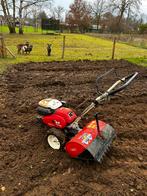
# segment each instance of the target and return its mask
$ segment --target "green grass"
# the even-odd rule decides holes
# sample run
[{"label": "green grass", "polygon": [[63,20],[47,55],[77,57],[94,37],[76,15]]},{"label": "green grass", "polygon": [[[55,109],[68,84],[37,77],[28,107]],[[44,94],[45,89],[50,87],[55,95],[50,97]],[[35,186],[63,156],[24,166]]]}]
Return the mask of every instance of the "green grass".
[{"label": "green grass", "polygon": [[[36,34],[49,33],[47,32],[51,33],[55,33],[56,32],[51,30],[49,31],[42,31],[42,29],[41,28],[37,28],[37,29],[31,26],[24,26],[23,29],[24,33],[27,34]],[[9,30],[7,26],[0,26],[0,33],[9,33]],[[19,31],[19,29],[17,26],[16,28],[16,33],[20,32]]]},{"label": "green grass", "polygon": [[[3,71],[9,65],[23,62],[27,62],[34,61],[32,62],[53,61],[62,61],[61,57],[62,53],[62,49],[63,35],[51,35],[31,34],[27,34],[21,35],[16,34],[16,35],[5,34],[5,42],[7,47],[16,55],[16,59],[9,57],[4,59],[0,58],[0,70]],[[66,41],[65,56],[64,60],[68,61],[69,60],[85,60],[83,59],[94,60],[111,59],[112,47],[112,41],[86,35],[76,34],[66,34]],[[147,50],[135,47],[120,43],[116,43],[116,50],[115,59],[128,59],[132,62],[136,62],[142,65],[147,65],[146,58],[147,60]],[[30,55],[18,55],[16,45],[24,42],[29,41],[33,46],[33,50]],[[46,49],[47,43],[52,43],[52,56],[48,58]]]},{"label": "green grass", "polygon": [[0,33],[8,33],[8,27],[6,26],[0,26]]},{"label": "green grass", "polygon": [[147,58],[141,57],[139,58],[128,58],[127,60],[130,62],[132,62],[139,65],[146,66],[147,66]]},{"label": "green grass", "polygon": [[[35,28],[34,28],[30,26],[26,26],[23,28],[24,32],[25,33],[41,33],[41,29],[40,28],[36,31],[38,32],[36,32]],[[0,26],[0,33],[9,33],[9,30],[7,26]],[[18,29],[19,30],[17,26],[16,28],[16,32],[18,33]]]}]

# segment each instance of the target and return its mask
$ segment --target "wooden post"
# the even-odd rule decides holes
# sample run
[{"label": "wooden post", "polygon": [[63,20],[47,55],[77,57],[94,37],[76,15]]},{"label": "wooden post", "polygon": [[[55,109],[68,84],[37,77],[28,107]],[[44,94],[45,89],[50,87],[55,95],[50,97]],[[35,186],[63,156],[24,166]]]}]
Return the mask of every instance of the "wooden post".
[{"label": "wooden post", "polygon": [[63,36],[63,42],[62,55],[62,59],[64,59],[65,46],[65,36]]},{"label": "wooden post", "polygon": [[5,46],[4,38],[2,34],[0,34],[0,57],[4,58],[7,57],[7,50],[12,57],[13,55],[13,58],[16,58],[14,54],[9,50],[10,49]]},{"label": "wooden post", "polygon": [[5,47],[4,43],[4,39],[2,34],[0,34],[0,54],[3,59],[6,55]]},{"label": "wooden post", "polygon": [[1,40],[2,50],[2,58],[6,57],[5,56],[4,45],[4,40],[2,36]]},{"label": "wooden post", "polygon": [[113,43],[112,56],[112,60],[114,60],[115,54],[116,41],[116,37],[114,37]]}]

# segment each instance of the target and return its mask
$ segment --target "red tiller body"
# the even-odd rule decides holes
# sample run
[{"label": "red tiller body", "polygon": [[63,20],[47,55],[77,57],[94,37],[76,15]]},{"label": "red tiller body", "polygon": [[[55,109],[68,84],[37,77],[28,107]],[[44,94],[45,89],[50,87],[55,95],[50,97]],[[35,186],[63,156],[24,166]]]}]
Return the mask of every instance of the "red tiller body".
[{"label": "red tiller body", "polygon": [[48,116],[44,116],[42,120],[43,120],[43,124],[44,123],[50,127],[54,127],[56,128],[63,129],[68,125],[72,123],[77,117],[77,115],[69,108],[63,107],[58,108],[55,112],[55,113],[47,115]]}]

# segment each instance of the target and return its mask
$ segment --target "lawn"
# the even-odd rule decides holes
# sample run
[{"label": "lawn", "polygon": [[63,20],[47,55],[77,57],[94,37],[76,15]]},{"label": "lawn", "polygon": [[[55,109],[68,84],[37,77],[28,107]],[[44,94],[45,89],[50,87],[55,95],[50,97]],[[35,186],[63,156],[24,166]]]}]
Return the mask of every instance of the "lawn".
[{"label": "lawn", "polygon": [[[9,65],[23,62],[27,62],[31,61],[35,62],[48,61],[61,61],[63,37],[63,35],[50,35],[32,34],[26,33],[28,34],[21,35],[15,34],[17,35],[4,34],[6,46],[16,55],[15,59],[9,56],[4,59],[0,58],[0,70],[2,71]],[[86,60],[84,59],[92,60],[111,59],[112,48],[112,44],[113,44],[111,40],[106,40],[101,38],[93,37],[87,35],[75,34],[65,34],[66,38],[65,58],[64,59],[65,61],[70,60]],[[127,59],[132,62],[135,62],[142,65],[147,65],[147,50],[140,48],[121,43],[116,43],[116,50],[115,59]],[[24,42],[29,41],[33,46],[33,50],[30,55],[18,55],[16,45]],[[52,43],[52,53],[51,57],[47,57],[47,50],[46,52],[47,43]]]},{"label": "lawn", "polygon": [[[36,33],[34,34],[41,33],[42,33],[42,30],[40,28],[36,29],[34,27],[30,26],[24,26],[23,28],[25,35],[27,33],[31,34],[29,33]],[[3,25],[5,26],[0,26],[0,33],[8,33],[9,32],[8,27],[9,26],[7,26]],[[19,30],[17,26],[16,29],[17,34]]]},{"label": "lawn", "polygon": [[[44,30],[43,32],[41,28],[36,28],[32,26],[23,26],[23,30],[25,34],[35,34],[50,33],[55,33],[55,31],[51,30],[48,31]],[[7,25],[2,25],[4,26],[0,26],[0,33],[9,33],[9,30]],[[19,29],[17,26],[16,28],[16,33],[20,32],[19,31]]]}]

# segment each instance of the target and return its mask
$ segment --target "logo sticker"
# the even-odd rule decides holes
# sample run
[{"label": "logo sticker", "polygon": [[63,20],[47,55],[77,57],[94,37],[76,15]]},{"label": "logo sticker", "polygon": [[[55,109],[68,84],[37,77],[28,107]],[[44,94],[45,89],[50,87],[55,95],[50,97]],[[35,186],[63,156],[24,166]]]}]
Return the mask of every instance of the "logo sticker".
[{"label": "logo sticker", "polygon": [[93,121],[87,126],[87,128],[94,129],[96,128],[96,123],[97,122]]},{"label": "logo sticker", "polygon": [[90,133],[88,134],[89,133],[84,133],[83,135],[78,138],[81,139],[83,144],[84,144],[88,145],[89,143],[92,139],[92,135]]}]

